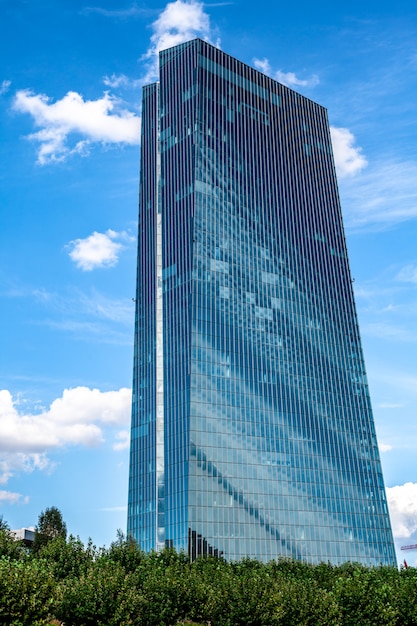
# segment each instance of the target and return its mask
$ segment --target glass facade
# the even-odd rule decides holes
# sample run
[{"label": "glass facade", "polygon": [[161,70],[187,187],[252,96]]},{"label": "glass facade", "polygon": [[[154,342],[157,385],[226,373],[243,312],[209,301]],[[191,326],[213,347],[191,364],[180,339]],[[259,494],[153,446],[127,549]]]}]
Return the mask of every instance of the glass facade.
[{"label": "glass facade", "polygon": [[144,88],[143,103],[136,318],[128,521],[128,531],[146,551],[168,545],[188,551],[193,559],[200,554],[217,554],[231,560],[249,556],[265,561],[281,556],[296,557],[313,563],[355,561],[371,565],[396,564],[395,555],[353,296],[326,109],[202,41],[195,40],[160,53],[160,81]]}]

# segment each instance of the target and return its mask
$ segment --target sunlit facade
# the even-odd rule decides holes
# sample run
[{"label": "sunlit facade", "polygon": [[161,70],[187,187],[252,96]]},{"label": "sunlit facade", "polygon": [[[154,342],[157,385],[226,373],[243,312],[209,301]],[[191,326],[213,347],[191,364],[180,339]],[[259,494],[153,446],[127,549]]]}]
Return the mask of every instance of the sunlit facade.
[{"label": "sunlit facade", "polygon": [[200,554],[217,554],[231,560],[249,556],[265,561],[285,555],[314,563],[354,561],[375,565],[395,563],[395,555],[353,296],[326,109],[202,41],[195,40],[160,53],[160,82],[144,87],[143,98],[137,291],[128,521],[128,531],[146,551],[167,545],[188,551],[193,559]]}]

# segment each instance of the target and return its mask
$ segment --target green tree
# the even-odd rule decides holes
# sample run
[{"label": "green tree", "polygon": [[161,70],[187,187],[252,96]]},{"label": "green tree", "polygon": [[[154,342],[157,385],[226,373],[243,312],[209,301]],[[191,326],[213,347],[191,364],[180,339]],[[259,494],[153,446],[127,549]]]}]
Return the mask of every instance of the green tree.
[{"label": "green tree", "polygon": [[399,618],[398,623],[402,626],[415,626],[417,623],[417,569],[411,566],[410,568],[401,570],[392,583],[397,585],[398,592],[397,607],[398,605]]},{"label": "green tree", "polygon": [[67,530],[61,511],[56,507],[50,507],[40,513],[37,526],[35,528],[35,535],[32,550],[35,554],[39,552],[42,547],[55,538],[60,537],[66,540]]},{"label": "green tree", "polygon": [[69,578],[80,578],[81,575],[86,573],[97,556],[97,550],[90,540],[85,547],[79,537],[76,538],[71,535],[66,542],[63,537],[59,536],[52,539],[45,545],[41,547],[40,551],[36,553],[36,558],[41,558],[48,562],[54,577],[56,581],[63,580]]},{"label": "green tree", "polygon": [[168,626],[183,620],[188,617],[190,602],[190,590],[188,582],[189,566],[188,556],[182,552],[177,552],[172,548],[166,548],[160,552],[151,552],[146,559],[145,567],[136,574],[132,575],[137,590],[143,598],[142,611],[142,621],[149,626]]},{"label": "green tree", "polygon": [[199,558],[191,564],[189,584],[191,603],[189,617],[195,622],[223,626],[231,623],[230,619],[232,607],[234,590],[236,583],[236,578],[233,573],[231,564],[222,559],[211,556]]},{"label": "green tree", "polygon": [[78,578],[68,578],[59,583],[55,611],[55,616],[69,626],[123,626],[144,623],[141,619],[141,599],[121,565],[111,562],[103,555],[91,564],[87,571]]},{"label": "green tree", "polygon": [[399,574],[396,568],[387,567],[375,568],[368,568],[357,563],[347,563],[336,569],[333,595],[341,610],[343,626],[381,626],[393,626],[398,624],[398,604],[396,588],[398,584]]},{"label": "green tree", "polygon": [[53,614],[55,591],[55,585],[48,564],[42,560],[12,560],[3,556],[0,560],[0,624],[6,624],[10,626],[43,626],[50,622],[48,618]]},{"label": "green tree", "polygon": [[14,536],[9,527],[2,517],[0,517],[0,557],[4,556],[13,559],[19,559],[25,556],[26,552],[23,543]]},{"label": "green tree", "polygon": [[117,532],[117,537],[116,541],[112,542],[109,549],[107,551],[107,555],[110,560],[123,566],[126,572],[129,573],[137,571],[142,565],[146,557],[137,543],[131,536],[126,537],[120,529]]}]

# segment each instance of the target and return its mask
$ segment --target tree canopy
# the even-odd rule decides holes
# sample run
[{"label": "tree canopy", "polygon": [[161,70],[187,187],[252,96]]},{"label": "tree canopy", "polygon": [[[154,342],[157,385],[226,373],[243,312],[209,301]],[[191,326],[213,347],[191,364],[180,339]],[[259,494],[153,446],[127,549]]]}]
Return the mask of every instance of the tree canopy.
[{"label": "tree canopy", "polygon": [[37,526],[35,528],[35,534],[33,547],[33,551],[37,552],[51,540],[60,537],[65,540],[67,536],[67,528],[60,510],[57,507],[53,506],[46,509],[39,514]]},{"label": "tree canopy", "polygon": [[[266,564],[250,559],[229,563],[221,558],[201,557],[192,563],[186,554],[168,548],[158,553],[144,553],[133,540],[120,533],[109,548],[97,548],[90,540],[87,545],[71,535],[66,539],[65,525],[37,552],[29,553],[25,550],[0,552],[0,623],[12,626],[50,626],[64,623],[68,626],[208,626],[394,626],[415,626],[417,622],[417,570],[413,568],[399,570],[395,567],[366,567],[353,562],[335,566],[328,563],[312,565],[299,561],[279,559]],[[7,524],[0,525],[0,534],[8,529]]]}]

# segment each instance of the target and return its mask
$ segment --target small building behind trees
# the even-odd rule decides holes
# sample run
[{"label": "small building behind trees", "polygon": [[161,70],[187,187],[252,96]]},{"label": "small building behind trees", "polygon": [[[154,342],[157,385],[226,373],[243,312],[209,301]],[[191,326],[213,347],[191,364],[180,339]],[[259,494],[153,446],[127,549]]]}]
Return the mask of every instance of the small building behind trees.
[{"label": "small building behind trees", "polygon": [[35,536],[35,530],[28,528],[22,528],[17,530],[12,530],[11,532],[14,536],[16,540],[22,541],[26,548],[32,548],[34,542]]}]

